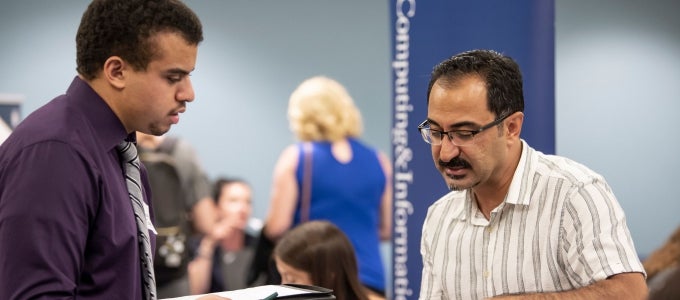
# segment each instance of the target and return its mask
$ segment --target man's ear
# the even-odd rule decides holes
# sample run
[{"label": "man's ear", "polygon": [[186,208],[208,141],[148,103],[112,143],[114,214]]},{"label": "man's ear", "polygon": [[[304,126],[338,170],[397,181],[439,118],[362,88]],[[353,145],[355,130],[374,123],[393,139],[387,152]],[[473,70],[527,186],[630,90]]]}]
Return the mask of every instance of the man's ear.
[{"label": "man's ear", "polygon": [[520,136],[521,131],[522,129],[523,119],[524,115],[523,112],[515,112],[513,115],[508,118],[507,127],[508,132],[509,136]]},{"label": "man's ear", "polygon": [[125,71],[128,67],[125,61],[121,58],[117,56],[110,56],[105,62],[103,68],[103,75],[107,82],[115,88],[120,89],[125,87]]}]

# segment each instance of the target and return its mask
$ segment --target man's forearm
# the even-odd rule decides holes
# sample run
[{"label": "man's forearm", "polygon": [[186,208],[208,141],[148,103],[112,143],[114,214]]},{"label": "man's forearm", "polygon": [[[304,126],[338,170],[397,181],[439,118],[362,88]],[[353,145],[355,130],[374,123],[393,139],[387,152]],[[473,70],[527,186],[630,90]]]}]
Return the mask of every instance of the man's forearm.
[{"label": "man's forearm", "polygon": [[591,285],[581,288],[569,291],[545,293],[507,295],[493,297],[493,299],[513,299],[536,300],[547,300],[558,299],[562,300],[599,299],[638,299],[643,300],[647,298],[648,292],[644,277],[641,273],[621,273],[613,276],[605,280],[599,281]]}]

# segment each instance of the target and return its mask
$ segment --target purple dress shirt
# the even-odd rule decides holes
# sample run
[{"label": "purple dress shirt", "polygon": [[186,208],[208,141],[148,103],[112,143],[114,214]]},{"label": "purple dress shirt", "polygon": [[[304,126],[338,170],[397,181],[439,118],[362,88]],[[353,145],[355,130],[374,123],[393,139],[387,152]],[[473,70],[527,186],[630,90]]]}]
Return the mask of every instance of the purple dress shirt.
[{"label": "purple dress shirt", "polygon": [[[128,135],[121,122],[106,103],[86,82],[76,77],[65,94],[57,97],[28,116],[0,147],[0,299],[48,298],[53,299],[142,299],[142,283],[135,220],[122,171],[121,163],[115,148],[123,139],[133,140],[135,135]],[[142,168],[142,177],[147,205],[150,194],[146,172]],[[150,231],[153,250],[155,235]]]}]

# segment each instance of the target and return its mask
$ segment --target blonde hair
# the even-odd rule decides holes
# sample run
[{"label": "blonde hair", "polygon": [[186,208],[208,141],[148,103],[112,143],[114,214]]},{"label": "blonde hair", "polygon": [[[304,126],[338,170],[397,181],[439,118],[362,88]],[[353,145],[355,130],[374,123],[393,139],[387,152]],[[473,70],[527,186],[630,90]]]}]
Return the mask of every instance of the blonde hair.
[{"label": "blonde hair", "polygon": [[339,82],[324,76],[315,76],[302,82],[290,96],[288,110],[289,127],[300,141],[337,141],[349,137],[359,137],[363,129],[361,114],[347,91]]}]

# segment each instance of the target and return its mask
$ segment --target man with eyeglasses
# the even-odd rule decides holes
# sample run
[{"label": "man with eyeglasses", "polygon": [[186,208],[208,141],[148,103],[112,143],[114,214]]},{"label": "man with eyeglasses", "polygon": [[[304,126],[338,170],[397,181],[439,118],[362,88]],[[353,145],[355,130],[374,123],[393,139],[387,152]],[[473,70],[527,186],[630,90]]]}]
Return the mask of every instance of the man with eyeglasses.
[{"label": "man with eyeglasses", "polygon": [[511,58],[491,50],[474,50],[455,55],[436,66],[432,73],[428,90],[428,117],[418,128],[425,142],[431,145],[434,162],[451,191],[430,207],[423,227],[421,249],[423,268],[420,299],[470,299],[493,298],[552,299],[645,299],[647,294],[644,270],[639,260],[626,224],[624,213],[604,178],[586,167],[566,158],[544,154],[530,147],[520,136],[524,115],[524,104],[521,72],[516,62]]}]

